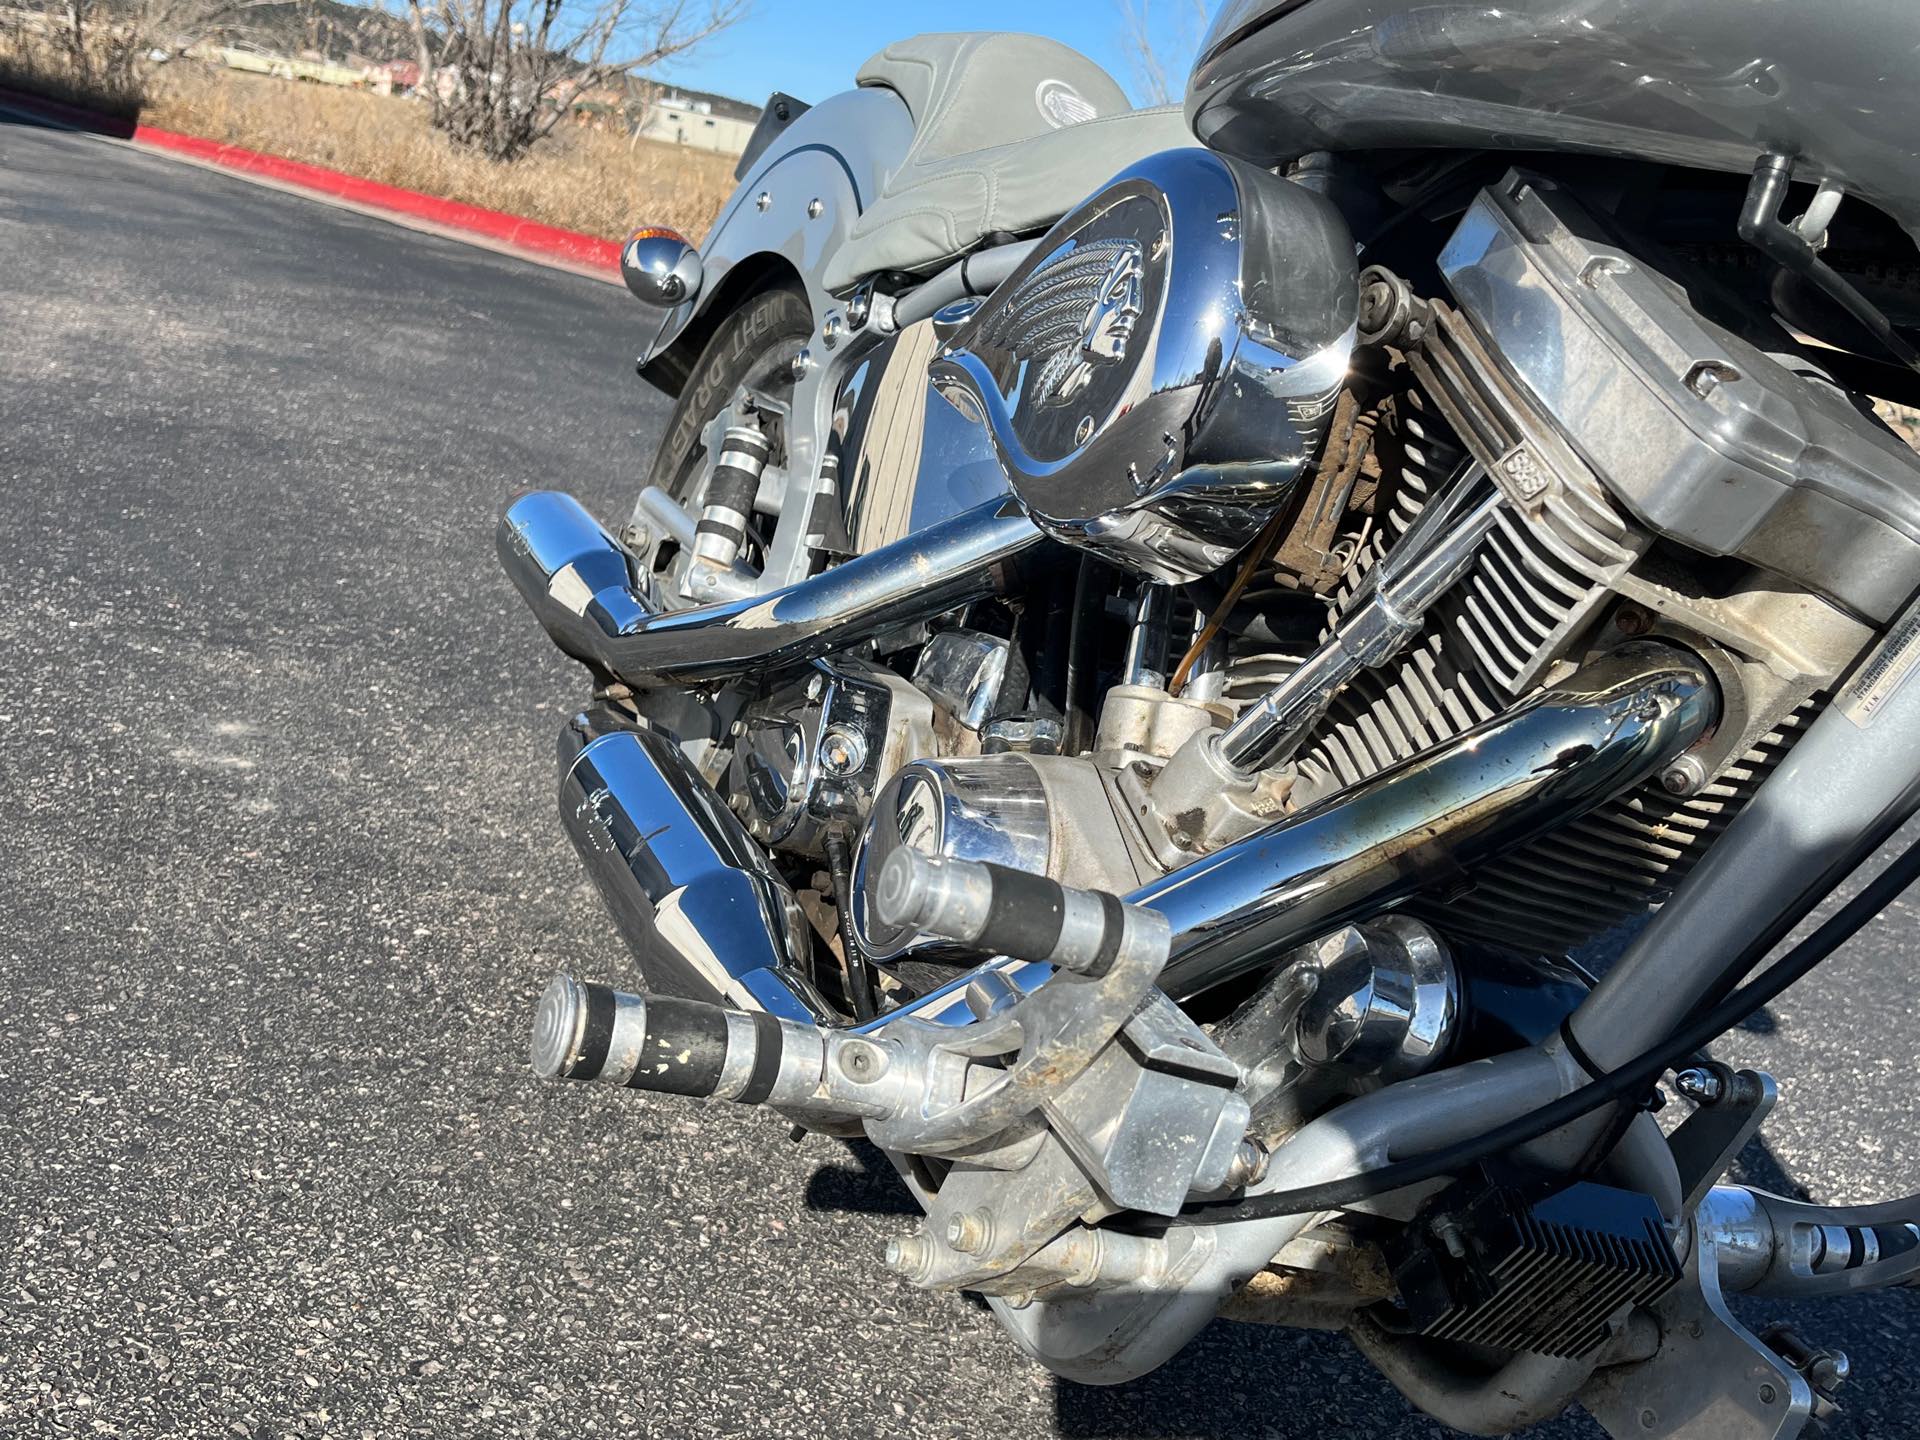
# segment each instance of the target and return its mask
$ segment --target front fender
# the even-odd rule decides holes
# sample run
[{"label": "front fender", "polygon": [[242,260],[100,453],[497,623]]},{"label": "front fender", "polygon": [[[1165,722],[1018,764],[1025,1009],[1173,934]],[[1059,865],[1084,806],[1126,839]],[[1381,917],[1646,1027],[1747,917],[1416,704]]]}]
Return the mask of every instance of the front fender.
[{"label": "front fender", "polygon": [[817,320],[832,302],[822,282],[826,261],[904,158],[913,137],[913,120],[904,102],[890,89],[872,87],[843,92],[813,107],[782,132],[732,194],[701,248],[702,274],[699,292],[669,312],[638,358],[640,374],[670,394],[677,395],[715,324],[746,296],[769,285],[796,279],[804,288]]}]

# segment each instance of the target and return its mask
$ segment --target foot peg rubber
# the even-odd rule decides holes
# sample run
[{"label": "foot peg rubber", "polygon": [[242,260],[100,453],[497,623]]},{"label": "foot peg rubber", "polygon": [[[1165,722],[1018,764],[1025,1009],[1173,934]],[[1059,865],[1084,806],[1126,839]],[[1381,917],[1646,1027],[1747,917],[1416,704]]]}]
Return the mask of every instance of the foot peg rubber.
[{"label": "foot peg rubber", "polygon": [[1064,886],[1050,879],[990,863],[928,855],[903,845],[888,855],[879,873],[873,902],[883,923],[905,930],[917,930],[961,943],[982,953],[1051,964],[1089,978],[1103,977],[1123,955],[1148,957],[1157,968],[1166,958],[1172,937],[1165,917],[1153,909],[1124,903],[1112,895]]},{"label": "foot peg rubber", "polygon": [[534,1020],[531,1051],[532,1067],[541,1077],[591,1081],[663,1093],[758,1103],[770,1097],[788,1047],[789,1029],[805,1045],[819,1043],[813,1027],[783,1022],[767,1014],[737,1011],[705,1002],[674,997],[635,995],[563,975],[555,975],[538,1005]]}]

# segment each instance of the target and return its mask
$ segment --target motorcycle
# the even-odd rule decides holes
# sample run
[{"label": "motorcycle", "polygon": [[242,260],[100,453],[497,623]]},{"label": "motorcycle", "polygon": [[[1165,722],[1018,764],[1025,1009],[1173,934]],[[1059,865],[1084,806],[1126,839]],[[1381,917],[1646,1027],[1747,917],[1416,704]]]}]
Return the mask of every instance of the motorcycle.
[{"label": "motorcycle", "polygon": [[1340,1330],[1422,1411],[1463,1432],[1505,1434],[1581,1403],[1613,1436],[1792,1436],[1833,1409],[1847,1359],[1784,1330],[1749,1331],[1726,1297],[1847,1295],[1920,1278],[1920,1199],[1816,1206],[1725,1180],[1777,1092],[1701,1048],[1816,965],[1920,872],[1909,851],[1782,959],[1766,957],[1920,802],[1920,461],[1870,405],[1920,400],[1920,201],[1911,88],[1879,58],[1920,48],[1920,11],[1870,0],[1756,8],[1730,0],[1524,0],[1500,7],[1362,0],[1228,0],[1203,44],[1184,104],[1139,112],[1090,60],[1033,36],[927,34],[885,49],[828,101],[770,100],[706,243],[643,227],[621,251],[645,329],[639,372],[676,404],[631,516],[609,529],[559,492],[519,497],[499,525],[499,558],[551,639],[588,669],[592,694],[560,736],[560,818],[645,976],[640,991],[555,976],[533,1018],[539,1075],[772,1107],[800,1128],[877,1144],[926,1213],[884,1257],[905,1284],[979,1294],[1018,1346],[1068,1380],[1112,1385],[1162,1365],[1218,1314]]}]

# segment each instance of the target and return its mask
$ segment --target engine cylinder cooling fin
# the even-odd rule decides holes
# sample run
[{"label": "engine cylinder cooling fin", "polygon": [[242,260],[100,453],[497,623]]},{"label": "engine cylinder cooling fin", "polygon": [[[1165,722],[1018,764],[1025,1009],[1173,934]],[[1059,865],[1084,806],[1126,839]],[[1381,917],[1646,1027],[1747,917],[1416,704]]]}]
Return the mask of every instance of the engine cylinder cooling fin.
[{"label": "engine cylinder cooling fin", "polygon": [[[1602,627],[1650,624],[1644,614],[1618,610],[1622,584],[1645,563],[1652,540],[1624,517],[1597,477],[1541,427],[1460,316],[1436,303],[1434,324],[1395,374],[1374,443],[1383,471],[1376,508],[1332,603],[1331,624],[1368,601],[1374,571],[1434,503],[1472,501],[1448,489],[1463,484],[1501,499],[1471,565],[1429,611],[1423,627],[1394,658],[1354,675],[1298,743],[1293,804],[1305,806],[1356,785],[1500,714],[1582,654],[1620,638]],[[1470,872],[1471,884],[1451,887],[1443,907],[1422,910],[1455,939],[1537,952],[1576,950],[1660,903],[1789,750],[1817,706],[1811,697],[1751,738],[1749,749],[1715,762],[1703,782],[1673,794],[1655,774],[1597,808]],[[1300,660],[1241,643],[1228,670],[1227,696],[1247,704],[1258,679],[1283,674]]]},{"label": "engine cylinder cooling fin", "polygon": [[1653,779],[1475,873],[1474,890],[1451,899],[1445,908],[1448,931],[1520,950],[1577,949],[1599,934],[1630,921],[1663,901],[1783,760],[1817,712],[1818,703],[1810,701],[1797,708],[1694,795],[1674,796]]}]

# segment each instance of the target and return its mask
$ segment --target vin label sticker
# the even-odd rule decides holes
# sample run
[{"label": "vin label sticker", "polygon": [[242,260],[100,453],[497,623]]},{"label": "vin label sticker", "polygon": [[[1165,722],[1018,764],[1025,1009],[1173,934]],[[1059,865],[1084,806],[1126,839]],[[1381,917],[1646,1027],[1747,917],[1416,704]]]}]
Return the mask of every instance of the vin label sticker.
[{"label": "vin label sticker", "polygon": [[1920,665],[1920,609],[1904,616],[1853,676],[1837,698],[1837,705],[1843,714],[1857,726],[1865,728]]}]

